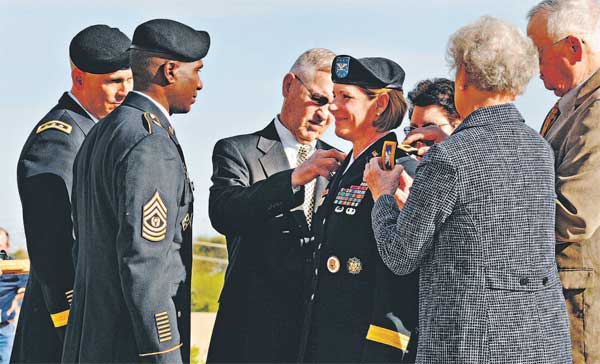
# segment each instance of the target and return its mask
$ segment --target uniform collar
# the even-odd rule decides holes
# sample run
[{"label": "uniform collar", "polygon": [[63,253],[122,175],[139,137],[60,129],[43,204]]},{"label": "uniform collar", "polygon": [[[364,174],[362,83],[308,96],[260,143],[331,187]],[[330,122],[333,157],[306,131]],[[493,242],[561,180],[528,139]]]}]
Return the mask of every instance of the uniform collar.
[{"label": "uniform collar", "polygon": [[159,103],[150,96],[140,91],[135,90],[130,92],[138,94],[140,95],[151,101],[161,112],[165,118],[170,122],[168,123],[172,123],[170,116],[166,109],[165,110],[164,106]]},{"label": "uniform collar", "polygon": [[89,112],[81,103],[77,98],[71,91],[67,91],[67,95],[85,112],[94,123],[98,123],[98,119]]}]

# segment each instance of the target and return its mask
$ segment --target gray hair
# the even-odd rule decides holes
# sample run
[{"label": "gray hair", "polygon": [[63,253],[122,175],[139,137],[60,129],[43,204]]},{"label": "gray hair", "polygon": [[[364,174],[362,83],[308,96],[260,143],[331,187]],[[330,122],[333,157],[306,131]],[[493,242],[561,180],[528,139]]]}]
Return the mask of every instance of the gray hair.
[{"label": "gray hair", "polygon": [[451,36],[448,44],[447,59],[451,68],[457,71],[463,65],[466,75],[466,82],[481,90],[506,93],[517,95],[523,93],[529,81],[538,70],[537,53],[530,39],[523,34],[518,28],[507,22],[488,16],[483,16],[473,23],[461,28]]},{"label": "gray hair", "polygon": [[313,80],[317,71],[331,72],[331,68],[335,53],[328,49],[322,48],[314,48],[306,51],[300,55],[289,71],[297,75],[306,82]]},{"label": "gray hair", "polygon": [[547,33],[550,38],[557,41],[569,35],[576,35],[584,39],[594,51],[600,51],[600,4],[595,0],[543,0],[528,12],[527,17],[529,21],[538,14],[543,13],[547,14]]}]

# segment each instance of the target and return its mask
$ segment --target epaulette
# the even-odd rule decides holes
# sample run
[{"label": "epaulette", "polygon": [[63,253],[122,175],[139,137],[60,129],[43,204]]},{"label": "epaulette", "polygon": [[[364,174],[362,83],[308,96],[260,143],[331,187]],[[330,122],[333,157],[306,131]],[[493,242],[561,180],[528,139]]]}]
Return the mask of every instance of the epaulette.
[{"label": "epaulette", "polygon": [[60,131],[66,134],[71,134],[72,130],[72,126],[64,122],[57,120],[53,120],[44,123],[37,128],[36,133],[37,134],[39,134],[47,130],[51,129],[55,129]]},{"label": "epaulette", "polygon": [[144,124],[144,128],[148,131],[149,134],[152,134],[152,124],[162,128],[162,126],[157,116],[154,114],[150,112],[144,112],[143,117]]},{"label": "epaulette", "polygon": [[412,146],[407,144],[400,143],[398,144],[397,145],[397,149],[401,151],[405,154],[409,155],[413,155],[418,156],[418,149]]}]

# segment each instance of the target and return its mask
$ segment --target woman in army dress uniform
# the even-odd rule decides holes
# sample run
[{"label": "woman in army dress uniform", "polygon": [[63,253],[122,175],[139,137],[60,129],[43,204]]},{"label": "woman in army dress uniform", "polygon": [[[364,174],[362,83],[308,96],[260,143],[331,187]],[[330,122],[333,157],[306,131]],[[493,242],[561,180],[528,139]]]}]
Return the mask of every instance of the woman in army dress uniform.
[{"label": "woman in army dress uniform", "polygon": [[[314,222],[317,245],[312,282],[309,292],[299,359],[308,362],[401,362],[411,333],[417,320],[417,284],[415,276],[397,277],[387,269],[378,254],[371,226],[371,212],[373,200],[362,177],[366,163],[373,157],[380,157],[385,141],[397,141],[396,136],[391,130],[399,126],[407,109],[402,90],[404,71],[393,61],[382,58],[356,58],[342,55],[334,59],[332,70],[335,100],[329,107],[335,117],[336,135],[353,143],[353,149],[337,171],[324,195],[316,202],[321,204]],[[403,158],[396,160],[408,171],[416,169],[417,160],[403,153]],[[397,158],[403,152],[399,149],[394,151]]]}]

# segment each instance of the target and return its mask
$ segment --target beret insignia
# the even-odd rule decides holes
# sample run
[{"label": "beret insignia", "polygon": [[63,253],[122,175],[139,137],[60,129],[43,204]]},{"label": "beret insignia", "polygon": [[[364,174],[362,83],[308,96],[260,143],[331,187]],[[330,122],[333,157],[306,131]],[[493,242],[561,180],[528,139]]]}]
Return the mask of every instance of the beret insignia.
[{"label": "beret insignia", "polygon": [[55,129],[67,134],[70,134],[72,130],[72,126],[61,121],[57,120],[53,120],[45,123],[39,126],[36,131],[36,134],[39,134],[46,130],[51,129]]},{"label": "beret insignia", "polygon": [[166,237],[167,227],[167,209],[162,200],[158,191],[157,190],[153,197],[143,206],[142,229],[142,237],[147,240],[153,242],[157,242],[162,240]]},{"label": "beret insignia", "polygon": [[172,339],[170,322],[167,311],[155,314],[155,320],[159,341],[161,343],[168,341]]},{"label": "beret insignia", "polygon": [[349,73],[350,61],[350,57],[345,56],[341,56],[336,59],[335,66],[335,73],[338,78],[343,78],[347,77]]}]

